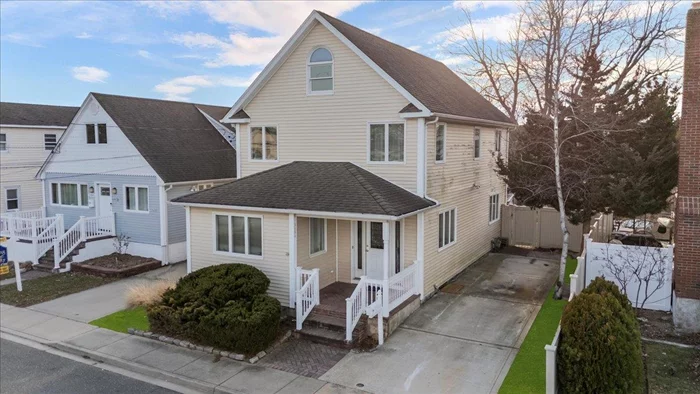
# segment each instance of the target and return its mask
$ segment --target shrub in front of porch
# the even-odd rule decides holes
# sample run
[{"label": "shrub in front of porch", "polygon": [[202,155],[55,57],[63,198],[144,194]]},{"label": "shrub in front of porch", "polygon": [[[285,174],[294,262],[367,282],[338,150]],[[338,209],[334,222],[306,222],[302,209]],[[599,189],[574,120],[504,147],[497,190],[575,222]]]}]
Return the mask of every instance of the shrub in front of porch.
[{"label": "shrub in front of porch", "polygon": [[279,331],[281,308],[279,301],[266,294],[270,281],[263,273],[254,267],[243,264],[224,264],[205,268],[188,275],[181,279],[175,288],[165,292],[160,303],[148,308],[148,316],[152,331],[175,337],[184,338],[200,344],[247,354],[251,354],[265,349],[274,341]]}]

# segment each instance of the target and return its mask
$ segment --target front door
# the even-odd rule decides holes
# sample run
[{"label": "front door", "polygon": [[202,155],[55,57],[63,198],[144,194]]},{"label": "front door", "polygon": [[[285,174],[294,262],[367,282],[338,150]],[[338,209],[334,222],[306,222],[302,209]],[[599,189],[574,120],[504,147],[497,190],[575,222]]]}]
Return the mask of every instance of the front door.
[{"label": "front door", "polygon": [[96,199],[96,207],[98,216],[108,216],[112,214],[112,203],[111,184],[99,183],[97,184]]},{"label": "front door", "polygon": [[383,264],[384,250],[383,223],[379,222],[364,222],[366,238],[366,275],[372,279],[383,279]]}]

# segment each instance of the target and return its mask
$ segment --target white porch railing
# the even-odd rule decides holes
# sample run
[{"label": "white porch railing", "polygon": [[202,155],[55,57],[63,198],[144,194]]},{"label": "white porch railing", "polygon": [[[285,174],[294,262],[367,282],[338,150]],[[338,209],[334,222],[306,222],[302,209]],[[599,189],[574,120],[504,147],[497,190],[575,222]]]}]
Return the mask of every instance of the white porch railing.
[{"label": "white porch railing", "polygon": [[64,232],[63,216],[59,215],[56,219],[37,236],[34,242],[36,252],[34,261],[36,261],[54,246],[54,241]]},{"label": "white porch railing", "polygon": [[105,236],[116,236],[114,217],[113,216],[89,217],[81,216],[79,220],[68,230],[54,240],[54,270],[60,270],[60,262],[68,256],[79,244],[88,240]]},{"label": "white porch railing", "polygon": [[0,215],[0,235],[15,238],[27,240],[33,240],[56,220],[56,217],[45,217],[43,208],[34,210],[26,211],[7,212]]},{"label": "white porch railing", "polygon": [[296,291],[296,329],[301,330],[304,321],[308,316],[316,305],[320,304],[319,269],[304,270],[300,267],[297,267],[296,283],[299,288]]},{"label": "white porch railing", "polygon": [[404,302],[412,296],[420,294],[418,275],[419,271],[419,262],[414,260],[414,263],[399,273],[389,278],[388,283],[388,288],[386,291],[388,294],[388,298],[389,312]]}]

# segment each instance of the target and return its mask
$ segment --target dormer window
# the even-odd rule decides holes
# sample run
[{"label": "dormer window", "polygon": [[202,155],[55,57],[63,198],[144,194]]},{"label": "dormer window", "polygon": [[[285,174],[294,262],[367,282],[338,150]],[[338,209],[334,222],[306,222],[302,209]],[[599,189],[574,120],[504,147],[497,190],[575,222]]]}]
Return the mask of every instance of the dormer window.
[{"label": "dormer window", "polygon": [[332,94],[334,87],[334,70],[333,57],[330,51],[325,48],[317,48],[310,55],[307,68],[307,77],[308,81],[307,86],[307,94],[312,95]]}]

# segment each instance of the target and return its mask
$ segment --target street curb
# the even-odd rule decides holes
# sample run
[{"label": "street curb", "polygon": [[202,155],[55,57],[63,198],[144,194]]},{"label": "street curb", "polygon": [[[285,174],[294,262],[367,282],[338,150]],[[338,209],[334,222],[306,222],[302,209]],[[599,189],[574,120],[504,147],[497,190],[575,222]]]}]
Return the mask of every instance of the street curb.
[{"label": "street curb", "polygon": [[47,346],[88,359],[123,369],[132,372],[178,385],[188,389],[204,393],[216,393],[235,394],[236,392],[227,389],[223,387],[200,381],[172,373],[141,365],[100,353],[65,343],[59,342],[46,344]]},{"label": "street curb", "polygon": [[6,333],[27,340],[39,343],[48,346],[55,342],[46,339],[27,334],[26,333],[5,327],[0,327],[0,332]]}]

